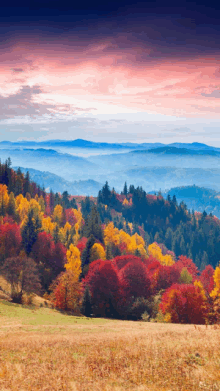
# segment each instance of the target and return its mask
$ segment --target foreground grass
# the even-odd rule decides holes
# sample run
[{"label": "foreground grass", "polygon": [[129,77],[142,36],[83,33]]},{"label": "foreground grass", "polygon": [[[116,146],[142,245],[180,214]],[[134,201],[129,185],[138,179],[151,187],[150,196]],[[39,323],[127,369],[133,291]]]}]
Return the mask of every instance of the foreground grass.
[{"label": "foreground grass", "polygon": [[55,391],[67,390],[80,391],[94,390],[107,391],[135,390],[140,391],[172,390],[179,391],[220,390],[220,329],[215,326],[205,326],[183,325],[134,322],[100,319],[91,319],[67,316],[49,308],[28,308],[1,301],[0,306],[0,391],[24,391],[28,390]]}]

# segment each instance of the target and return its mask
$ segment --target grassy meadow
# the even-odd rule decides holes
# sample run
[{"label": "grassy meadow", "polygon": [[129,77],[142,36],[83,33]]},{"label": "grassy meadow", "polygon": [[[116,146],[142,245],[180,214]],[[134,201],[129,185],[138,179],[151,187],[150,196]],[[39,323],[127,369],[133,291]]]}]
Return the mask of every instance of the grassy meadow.
[{"label": "grassy meadow", "polygon": [[81,391],[93,390],[108,391],[132,390],[139,391],[173,390],[178,391],[220,390],[220,328],[216,326],[201,326],[125,321],[71,316],[63,314],[51,308],[33,306],[29,307],[15,304],[1,300],[0,305],[0,391],[25,391],[29,390],[54,391],[68,390]]}]

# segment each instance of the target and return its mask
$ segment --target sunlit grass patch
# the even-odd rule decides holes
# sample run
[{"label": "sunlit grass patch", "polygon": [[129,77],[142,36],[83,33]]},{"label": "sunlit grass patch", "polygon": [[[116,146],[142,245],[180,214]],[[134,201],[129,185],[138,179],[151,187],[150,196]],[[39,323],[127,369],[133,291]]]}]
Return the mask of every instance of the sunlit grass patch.
[{"label": "sunlit grass patch", "polygon": [[68,390],[83,391],[118,391],[125,390],[146,391],[195,391],[206,390],[211,391],[220,390],[220,328],[216,326],[203,326],[168,324],[100,319],[66,315],[49,308],[27,308],[20,305],[4,302],[0,302],[1,323],[0,328],[0,390],[21,391],[35,390],[58,391]]}]

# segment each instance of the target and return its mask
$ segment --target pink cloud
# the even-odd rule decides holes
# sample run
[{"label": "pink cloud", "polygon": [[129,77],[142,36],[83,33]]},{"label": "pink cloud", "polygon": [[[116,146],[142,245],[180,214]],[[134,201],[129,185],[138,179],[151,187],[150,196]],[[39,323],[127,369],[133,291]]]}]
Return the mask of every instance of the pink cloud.
[{"label": "pink cloud", "polygon": [[[155,113],[188,117],[199,117],[216,118],[220,117],[218,92],[220,88],[219,77],[219,56],[191,56],[191,58],[153,58],[153,49],[150,45],[142,48],[135,41],[133,47],[126,45],[126,36],[120,35],[120,43],[124,42],[124,47],[120,47],[116,41],[100,40],[91,44],[77,45],[77,41],[70,46],[67,39],[60,42],[41,42],[35,37],[31,43],[24,41],[7,48],[0,53],[0,93],[4,96],[16,94],[25,85],[39,85],[43,87],[43,91],[34,97],[34,102],[43,106],[52,105],[51,110],[73,112],[75,106],[74,99],[88,103],[87,107],[96,107],[102,103],[113,105],[130,109]],[[54,99],[54,103],[50,102]]]}]

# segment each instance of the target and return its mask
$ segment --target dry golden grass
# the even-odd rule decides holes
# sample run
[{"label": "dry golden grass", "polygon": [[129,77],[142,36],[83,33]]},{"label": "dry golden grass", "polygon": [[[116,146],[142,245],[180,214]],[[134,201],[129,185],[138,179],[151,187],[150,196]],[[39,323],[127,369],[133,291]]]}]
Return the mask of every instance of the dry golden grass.
[{"label": "dry golden grass", "polygon": [[37,309],[24,307],[6,302],[0,302],[0,391],[25,391],[29,390],[54,391],[68,390],[79,391],[95,390],[108,391],[134,390],[139,391],[173,390],[178,391],[201,391],[206,390],[213,391],[220,390],[220,328],[216,326],[203,326],[150,323],[101,319],[91,319],[67,316],[51,309],[41,308]]}]

